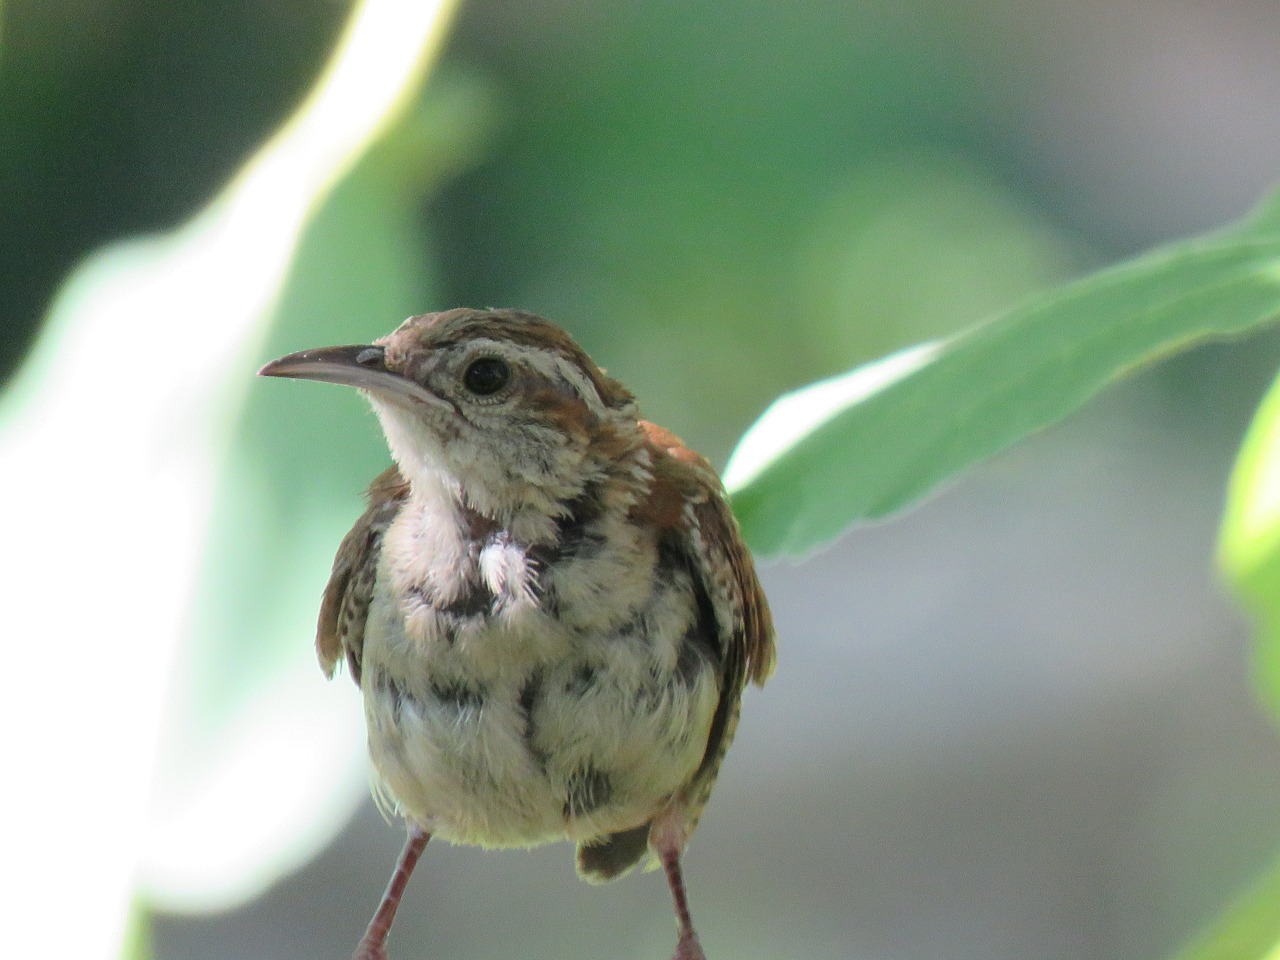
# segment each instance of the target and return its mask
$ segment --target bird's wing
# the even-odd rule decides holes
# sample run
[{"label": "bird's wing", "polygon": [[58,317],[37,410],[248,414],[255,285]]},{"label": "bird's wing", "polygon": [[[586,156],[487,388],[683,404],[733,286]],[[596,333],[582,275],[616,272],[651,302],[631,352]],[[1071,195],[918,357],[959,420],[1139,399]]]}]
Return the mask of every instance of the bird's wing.
[{"label": "bird's wing", "polygon": [[368,506],[341,543],[334,560],[333,569],[323,595],[317,628],[316,647],[319,661],[327,677],[332,677],[340,659],[345,658],[354,681],[359,685],[365,626],[374,587],[377,567],[383,537],[408,494],[408,484],[393,465],[377,477],[367,491]]},{"label": "bird's wing", "polygon": [[670,506],[655,505],[659,525],[668,520],[672,527],[683,532],[689,570],[702,607],[710,610],[716,636],[703,638],[721,654],[721,692],[703,759],[690,784],[688,800],[695,816],[708,797],[736,728],[742,691],[748,679],[761,685],[773,671],[775,662],[775,637],[771,614],[749,553],[718,477],[706,459],[688,449],[673,433],[642,420],[653,458],[656,490],[672,491],[659,499]]}]

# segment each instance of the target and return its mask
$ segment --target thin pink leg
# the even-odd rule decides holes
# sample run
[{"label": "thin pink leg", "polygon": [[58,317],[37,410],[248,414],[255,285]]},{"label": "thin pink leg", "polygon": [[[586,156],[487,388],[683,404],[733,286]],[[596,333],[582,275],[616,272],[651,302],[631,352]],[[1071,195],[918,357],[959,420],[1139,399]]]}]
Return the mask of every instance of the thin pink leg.
[{"label": "thin pink leg", "polygon": [[385,944],[397,910],[411,875],[430,838],[430,834],[416,827],[411,827],[407,841],[400,855],[393,874],[376,912],[354,953],[352,960],[386,960],[387,956]]},{"label": "thin pink leg", "polygon": [[678,822],[678,817],[669,813],[654,824],[650,834],[650,844],[657,854],[665,872],[673,899],[678,924],[679,938],[676,951],[672,960],[707,960],[692,924],[687,895],[681,869],[680,858],[686,838],[686,832]]}]

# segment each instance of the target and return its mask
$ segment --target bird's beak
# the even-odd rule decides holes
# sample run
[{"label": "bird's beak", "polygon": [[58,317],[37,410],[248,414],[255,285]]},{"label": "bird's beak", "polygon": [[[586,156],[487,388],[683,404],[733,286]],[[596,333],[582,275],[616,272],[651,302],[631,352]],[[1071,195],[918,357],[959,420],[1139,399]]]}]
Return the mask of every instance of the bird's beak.
[{"label": "bird's beak", "polygon": [[306,350],[290,354],[267,363],[257,372],[262,376],[313,380],[351,386],[391,400],[430,405],[448,405],[442,400],[409,378],[386,367],[384,347],[374,345],[344,345]]}]

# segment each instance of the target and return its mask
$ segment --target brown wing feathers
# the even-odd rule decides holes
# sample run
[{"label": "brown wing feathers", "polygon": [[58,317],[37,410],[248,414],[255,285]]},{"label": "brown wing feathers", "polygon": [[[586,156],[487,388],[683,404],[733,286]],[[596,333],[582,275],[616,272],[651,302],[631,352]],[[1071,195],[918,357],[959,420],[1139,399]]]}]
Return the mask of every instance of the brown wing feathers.
[{"label": "brown wing feathers", "polygon": [[707,459],[686,447],[674,433],[646,421],[640,421],[654,456],[655,488],[648,504],[642,506],[660,526],[689,522],[690,517],[683,514],[685,505],[690,504],[698,555],[692,557],[696,574],[712,594],[722,632],[745,668],[737,680],[740,687],[745,677],[760,685],[771,675],[775,664],[774,632],[771,615],[750,556],[738,535],[738,526],[716,474]]},{"label": "brown wing feathers", "polygon": [[364,628],[373,591],[382,538],[408,493],[408,485],[394,465],[378,476],[367,490],[368,506],[342,542],[335,557],[332,573],[324,591],[317,629],[316,645],[318,657],[326,676],[332,676],[340,659],[345,657],[354,682],[360,683]]},{"label": "brown wing feathers", "polygon": [[721,693],[702,763],[689,786],[689,799],[694,817],[711,792],[721,762],[735,732],[743,687],[748,679],[760,685],[773,671],[775,660],[774,632],[770,612],[755,572],[754,563],[738,535],[736,523],[717,476],[705,458],[686,447],[672,432],[641,420],[653,457],[654,483],[649,503],[641,506],[657,524],[692,524],[690,572],[710,601],[720,634],[718,645],[723,652]]}]

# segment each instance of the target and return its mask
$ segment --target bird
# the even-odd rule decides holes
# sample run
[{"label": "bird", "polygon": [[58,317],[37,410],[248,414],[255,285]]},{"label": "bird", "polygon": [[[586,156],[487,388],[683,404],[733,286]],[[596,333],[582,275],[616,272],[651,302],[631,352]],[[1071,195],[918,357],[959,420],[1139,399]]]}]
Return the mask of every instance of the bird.
[{"label": "bird", "polygon": [[673,960],[706,960],[690,914],[681,861],[735,733],[746,683],[764,684],[776,660],[773,619],[752,559],[716,470],[671,432],[641,418],[634,395],[595,363],[562,327],[526,310],[461,308],[415,316],[373,343],[304,350],[266,363],[260,375],[343,384],[364,394],[381,425],[393,462],[368,488],[366,509],[340,544],[321,601],[316,640],[317,659],[329,678],[343,662],[362,693],[375,799],[405,820],[408,836],[388,886],[352,960],[385,960],[388,935],[413,870],[431,837],[489,848],[527,848],[563,840],[576,843],[576,870],[589,883],[612,881],[641,862],[664,871],[675,909],[678,938]]}]

